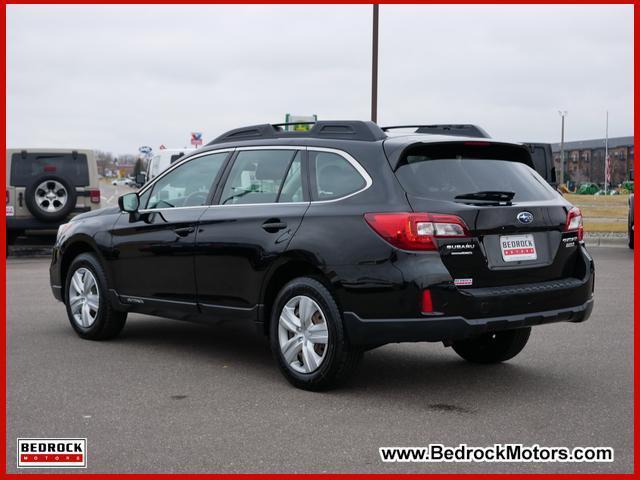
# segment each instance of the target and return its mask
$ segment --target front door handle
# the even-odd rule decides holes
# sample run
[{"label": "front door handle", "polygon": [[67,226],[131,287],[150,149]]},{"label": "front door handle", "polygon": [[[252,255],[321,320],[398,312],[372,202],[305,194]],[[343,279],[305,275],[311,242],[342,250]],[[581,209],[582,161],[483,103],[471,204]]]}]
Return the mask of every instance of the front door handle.
[{"label": "front door handle", "polygon": [[284,222],[282,222],[278,219],[269,219],[262,224],[262,228],[266,231],[270,233],[275,233],[286,228],[287,228],[287,224]]},{"label": "front door handle", "polygon": [[172,230],[179,236],[184,237],[195,231],[195,227],[191,226],[188,227],[176,228]]}]

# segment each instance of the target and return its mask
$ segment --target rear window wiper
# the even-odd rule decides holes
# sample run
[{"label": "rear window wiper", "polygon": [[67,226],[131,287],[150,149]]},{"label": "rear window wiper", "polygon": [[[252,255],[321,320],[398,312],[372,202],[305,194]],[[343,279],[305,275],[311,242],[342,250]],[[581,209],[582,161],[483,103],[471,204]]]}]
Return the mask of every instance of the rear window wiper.
[{"label": "rear window wiper", "polygon": [[515,195],[515,192],[507,191],[478,191],[480,192],[465,193],[454,197],[456,201],[461,201],[461,203],[488,202],[495,204],[510,204]]}]

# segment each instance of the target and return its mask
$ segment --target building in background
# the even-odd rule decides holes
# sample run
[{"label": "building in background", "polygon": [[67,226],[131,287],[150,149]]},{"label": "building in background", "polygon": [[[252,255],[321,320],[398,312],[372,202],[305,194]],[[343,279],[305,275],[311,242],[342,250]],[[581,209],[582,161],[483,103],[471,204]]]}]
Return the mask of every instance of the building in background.
[{"label": "building in background", "polygon": [[[605,138],[570,142],[564,143],[566,180],[579,184],[589,182],[604,185],[605,163]],[[609,138],[608,145],[611,162],[611,185],[616,186],[629,178],[631,169],[633,169],[634,151],[634,136]],[[553,155],[556,171],[560,173],[560,143],[552,144]]]}]

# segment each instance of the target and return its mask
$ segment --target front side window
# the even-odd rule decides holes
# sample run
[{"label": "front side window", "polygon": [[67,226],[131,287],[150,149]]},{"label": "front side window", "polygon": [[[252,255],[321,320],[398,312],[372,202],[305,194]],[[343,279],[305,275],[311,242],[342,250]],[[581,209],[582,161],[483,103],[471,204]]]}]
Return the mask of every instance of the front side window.
[{"label": "front side window", "polygon": [[[228,153],[224,152],[204,156],[188,161],[162,177],[153,186],[147,204],[146,209],[184,207],[205,205],[213,183],[223,164]],[[144,194],[141,198],[146,199]]]},{"label": "front side window", "polygon": [[349,161],[340,155],[328,152],[309,151],[309,158],[313,175],[313,196],[314,200],[330,200],[344,197],[357,192],[366,186],[366,181]]},{"label": "front side window", "polygon": [[224,187],[220,201],[222,205],[252,204],[273,203],[277,202],[286,175],[289,186],[285,195],[292,197],[302,194],[295,189],[296,174],[292,173],[291,180],[287,174],[290,166],[296,165],[293,159],[301,154],[294,150],[246,150],[238,153]]}]

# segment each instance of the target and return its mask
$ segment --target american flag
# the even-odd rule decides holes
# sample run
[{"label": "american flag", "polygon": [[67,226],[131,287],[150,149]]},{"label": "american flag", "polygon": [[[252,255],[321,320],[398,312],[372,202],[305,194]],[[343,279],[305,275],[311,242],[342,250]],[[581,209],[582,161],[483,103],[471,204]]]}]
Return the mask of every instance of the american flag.
[{"label": "american flag", "polygon": [[610,185],[611,181],[611,160],[610,155],[606,155],[605,160],[605,183],[609,185]]}]

